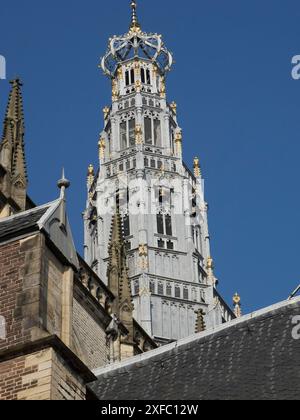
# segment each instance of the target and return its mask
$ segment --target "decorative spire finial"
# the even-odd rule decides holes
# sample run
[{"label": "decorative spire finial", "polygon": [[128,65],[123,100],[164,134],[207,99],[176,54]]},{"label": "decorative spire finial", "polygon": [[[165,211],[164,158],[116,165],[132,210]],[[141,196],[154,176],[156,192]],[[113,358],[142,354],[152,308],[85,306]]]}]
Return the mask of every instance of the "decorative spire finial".
[{"label": "decorative spire finial", "polygon": [[87,180],[88,188],[92,188],[90,187],[92,186],[94,182],[95,176],[94,166],[91,163],[88,167],[88,168]]},{"label": "decorative spire finial", "polygon": [[200,161],[198,157],[195,157],[194,160],[194,174],[196,178],[202,177],[200,176],[202,175],[201,170]]},{"label": "decorative spire finial", "polygon": [[62,173],[62,177],[58,182],[57,184],[59,189],[61,190],[60,197],[62,199],[66,198],[65,197],[65,192],[70,186],[71,185],[69,180],[65,178],[65,171],[63,167]]},{"label": "decorative spire finial", "polygon": [[139,28],[140,30],[140,25],[138,21],[137,14],[137,5],[136,0],[131,0],[131,7],[132,11],[131,20],[131,24],[130,29],[135,29]]},{"label": "decorative spire finial", "polygon": [[234,310],[234,312],[237,318],[240,318],[242,316],[241,303],[241,298],[238,293],[236,293],[233,298]]},{"label": "decorative spire finial", "polygon": [[215,266],[214,265],[214,261],[212,257],[208,257],[207,262],[207,266],[206,264],[208,278],[210,283],[215,287],[217,287],[218,283],[218,279],[216,278],[214,274],[214,270]]}]

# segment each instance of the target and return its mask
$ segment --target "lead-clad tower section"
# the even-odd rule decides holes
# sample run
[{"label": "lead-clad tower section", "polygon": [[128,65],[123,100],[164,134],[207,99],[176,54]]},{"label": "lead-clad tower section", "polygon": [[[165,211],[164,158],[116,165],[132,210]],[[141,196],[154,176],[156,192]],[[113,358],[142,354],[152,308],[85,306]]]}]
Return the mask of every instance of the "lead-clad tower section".
[{"label": "lead-clad tower section", "polygon": [[178,122],[176,102],[167,102],[166,77],[173,64],[172,55],[166,47],[161,35],[143,32],[139,23],[136,11],[136,1],[131,3],[132,15],[129,32],[122,36],[115,36],[110,39],[107,52],[101,61],[101,68],[111,81],[112,89],[112,105],[104,108],[104,128],[98,141],[99,161],[99,172],[90,165],[88,173],[88,201],[84,215],[85,231],[85,258],[103,280],[107,281],[108,256],[111,223],[116,211],[121,214],[134,307],[135,318],[159,344],[186,337],[194,333],[199,315],[204,316],[206,327],[212,327],[235,317],[216,290],[217,281],[214,275],[211,256],[207,216],[208,207],[204,197],[204,187],[199,160],[195,157],[193,172],[184,164],[182,156],[183,134]]}]

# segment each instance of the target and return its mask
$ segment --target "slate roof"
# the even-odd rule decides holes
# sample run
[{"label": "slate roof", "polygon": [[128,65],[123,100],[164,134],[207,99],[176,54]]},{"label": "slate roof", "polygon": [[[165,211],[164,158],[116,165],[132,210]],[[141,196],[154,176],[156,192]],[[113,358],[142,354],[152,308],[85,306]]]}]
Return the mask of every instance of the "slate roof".
[{"label": "slate roof", "polygon": [[49,203],[49,204],[14,215],[0,220],[0,241],[4,241],[22,234],[34,231],[39,229],[38,223],[50,208],[53,203]]},{"label": "slate roof", "polygon": [[169,345],[113,366],[94,372],[99,379],[89,387],[100,400],[229,400],[300,400],[300,341],[292,338],[293,324],[293,317],[300,315],[300,299],[296,298],[289,302],[285,302],[231,322],[211,332],[202,333],[180,342]]}]

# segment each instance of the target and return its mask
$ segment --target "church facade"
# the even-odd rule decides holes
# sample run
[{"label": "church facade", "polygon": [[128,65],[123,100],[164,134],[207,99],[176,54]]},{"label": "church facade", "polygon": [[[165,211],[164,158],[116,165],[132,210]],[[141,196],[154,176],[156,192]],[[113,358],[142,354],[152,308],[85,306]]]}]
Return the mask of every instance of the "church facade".
[{"label": "church facade", "polygon": [[211,256],[206,202],[199,159],[195,157],[192,171],[183,161],[183,134],[178,122],[176,104],[167,102],[166,77],[174,62],[160,35],[144,33],[137,19],[136,2],[131,2],[132,17],[128,34],[110,39],[108,50],[101,62],[101,67],[112,83],[112,106],[104,108],[104,127],[98,143],[99,171],[89,165],[87,182],[88,190],[84,221],[85,242],[83,258],[76,251],[67,212],[67,189],[71,186],[64,173],[58,183],[60,194],[56,199],[38,207],[29,197],[25,147],[25,131],[21,80],[12,80],[0,148],[0,400],[83,400],[93,396],[86,385],[96,380],[95,371],[153,350],[160,346],[221,325],[241,316],[239,295],[234,298],[235,312],[228,306],[217,291],[217,281]]}]

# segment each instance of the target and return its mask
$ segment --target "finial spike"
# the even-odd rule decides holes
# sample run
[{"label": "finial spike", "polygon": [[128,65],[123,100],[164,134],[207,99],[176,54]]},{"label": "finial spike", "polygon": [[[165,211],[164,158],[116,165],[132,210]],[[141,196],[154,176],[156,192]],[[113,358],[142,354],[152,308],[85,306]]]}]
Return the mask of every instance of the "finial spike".
[{"label": "finial spike", "polygon": [[62,172],[62,177],[58,182],[57,184],[59,189],[61,190],[60,197],[62,199],[66,198],[65,197],[65,192],[70,186],[70,182],[65,176],[65,170],[63,167]]},{"label": "finial spike", "polygon": [[137,16],[137,4],[136,0],[131,0],[131,7],[132,11],[131,20],[131,24],[130,28],[132,29],[136,28],[140,28],[140,27]]}]

